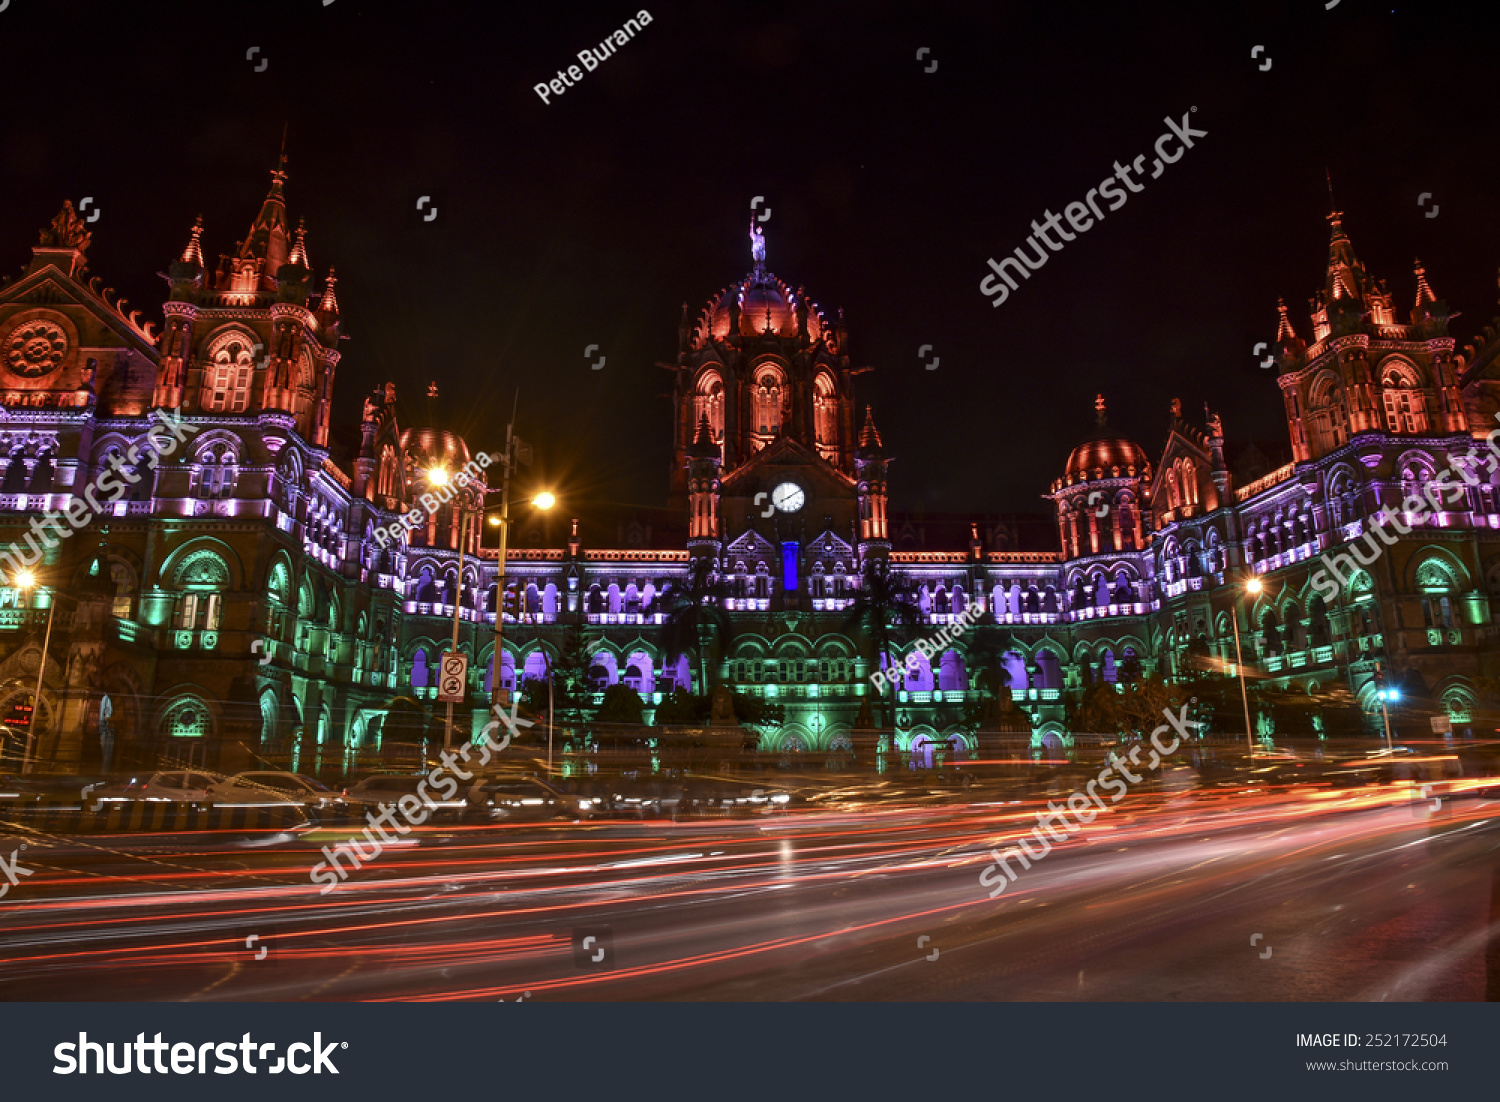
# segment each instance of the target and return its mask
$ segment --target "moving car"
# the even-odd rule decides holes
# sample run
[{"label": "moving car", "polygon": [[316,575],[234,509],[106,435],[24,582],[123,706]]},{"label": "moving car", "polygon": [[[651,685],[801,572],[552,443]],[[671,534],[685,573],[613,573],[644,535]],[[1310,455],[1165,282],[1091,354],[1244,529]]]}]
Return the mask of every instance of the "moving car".
[{"label": "moving car", "polygon": [[467,807],[469,814],[477,818],[495,821],[516,821],[545,819],[573,812],[554,789],[533,778],[503,776],[478,779],[466,792]]},{"label": "moving car", "polygon": [[348,809],[348,803],[341,794],[333,791],[316,779],[299,774],[277,771],[249,771],[239,773],[210,787],[209,797],[215,804],[239,806],[269,806],[281,803],[299,803],[311,818],[328,819],[344,815]]},{"label": "moving car", "polygon": [[423,800],[420,789],[426,779],[425,775],[378,774],[364,778],[344,791],[343,795],[352,812],[362,816],[367,812],[378,812],[380,806],[397,804],[404,796],[411,796],[422,802],[424,807],[430,803],[433,807],[429,819],[458,818],[469,805],[461,793],[447,800],[441,798],[437,787],[429,782],[426,787],[428,800]]}]

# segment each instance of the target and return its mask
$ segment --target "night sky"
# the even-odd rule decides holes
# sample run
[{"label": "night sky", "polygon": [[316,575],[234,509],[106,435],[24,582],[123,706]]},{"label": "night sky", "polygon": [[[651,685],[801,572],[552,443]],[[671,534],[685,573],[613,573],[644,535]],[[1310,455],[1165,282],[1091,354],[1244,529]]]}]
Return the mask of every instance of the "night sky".
[{"label": "night sky", "polygon": [[[11,0],[0,21],[6,92],[0,162],[0,271],[15,275],[61,200],[91,196],[99,209],[90,269],[159,322],[163,272],[202,213],[210,268],[248,232],[287,129],[289,217],[306,219],[317,282],[335,265],[348,340],[339,373],[336,438],[356,439],[360,399],[380,382],[397,382],[406,426],[427,420],[426,383],[441,387],[440,421],[482,447],[497,448],[518,385],[521,429],[566,503],[659,506],[665,501],[671,435],[667,395],[682,302],[693,309],[749,270],[750,199],[765,195],[768,268],[848,319],[854,361],[891,453],[893,512],[1035,510],[1072,446],[1091,430],[1093,394],[1106,393],[1112,424],[1158,456],[1174,396],[1200,424],[1205,400],[1221,412],[1228,437],[1286,445],[1280,393],[1250,349],[1274,338],[1277,296],[1285,296],[1301,336],[1327,260],[1328,171],[1358,257],[1391,287],[1404,322],[1420,255],[1436,293],[1463,314],[1453,328],[1461,343],[1495,313],[1500,227],[1495,195],[1493,25],[1476,22],[1479,5],[1337,2],[1207,5],[647,3],[651,25],[549,106],[531,90],[635,16],[640,5],[456,5],[358,2],[133,4]],[[1121,162],[1149,153],[1165,122],[1192,109],[1199,144],[1053,258],[996,309],[978,291],[987,259],[1023,246],[1031,221],[1082,198]],[[413,207],[418,195],[434,196],[439,218],[423,224]],[[608,359],[596,372],[583,355],[591,343]]]}]

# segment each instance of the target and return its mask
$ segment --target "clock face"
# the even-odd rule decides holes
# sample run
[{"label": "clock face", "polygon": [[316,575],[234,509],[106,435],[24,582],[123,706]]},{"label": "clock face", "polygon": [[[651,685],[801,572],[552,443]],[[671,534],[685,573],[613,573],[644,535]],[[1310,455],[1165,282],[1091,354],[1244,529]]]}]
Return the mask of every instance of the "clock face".
[{"label": "clock face", "polygon": [[800,486],[792,482],[782,482],[772,491],[771,500],[775,508],[786,513],[793,513],[797,511],[803,506],[805,498],[804,492]]}]

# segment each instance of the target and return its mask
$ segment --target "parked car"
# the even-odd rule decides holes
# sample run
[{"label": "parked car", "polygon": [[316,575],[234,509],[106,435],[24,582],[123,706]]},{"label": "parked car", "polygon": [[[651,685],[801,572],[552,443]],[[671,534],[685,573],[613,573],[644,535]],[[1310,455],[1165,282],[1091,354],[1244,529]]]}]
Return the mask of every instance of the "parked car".
[{"label": "parked car", "polygon": [[172,770],[101,785],[86,793],[91,806],[96,807],[113,803],[137,801],[152,801],[197,804],[209,803],[211,788],[224,778],[197,770]]},{"label": "parked car", "polygon": [[[344,790],[343,795],[352,812],[361,816],[368,812],[378,812],[380,805],[394,805],[407,795],[423,801],[420,788],[426,779],[425,775],[379,774],[364,778],[354,785]],[[426,789],[429,800],[423,802],[425,807],[429,801],[433,806],[428,822],[441,818],[458,818],[469,805],[461,792],[450,799],[442,799],[436,786],[428,784]]]},{"label": "parked car", "polygon": [[337,818],[347,813],[348,804],[344,797],[317,780],[300,774],[276,771],[248,771],[239,773],[210,787],[209,797],[215,804],[239,806],[268,806],[280,803],[299,803],[311,818],[322,819]]}]

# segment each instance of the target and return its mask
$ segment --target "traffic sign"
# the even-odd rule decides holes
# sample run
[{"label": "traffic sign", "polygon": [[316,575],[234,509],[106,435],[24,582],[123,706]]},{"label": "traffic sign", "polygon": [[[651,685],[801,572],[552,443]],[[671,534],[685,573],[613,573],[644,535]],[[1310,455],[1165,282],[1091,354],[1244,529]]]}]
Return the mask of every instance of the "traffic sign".
[{"label": "traffic sign", "polygon": [[1448,735],[1452,733],[1452,725],[1451,718],[1446,715],[1435,715],[1430,718],[1431,729],[1435,733]]},{"label": "traffic sign", "polygon": [[445,652],[441,656],[440,663],[437,701],[443,702],[463,702],[467,680],[468,657],[462,653]]}]

